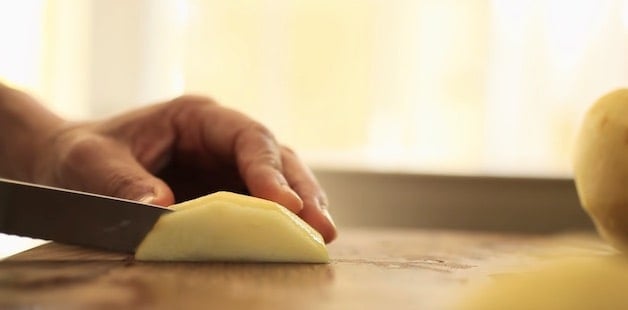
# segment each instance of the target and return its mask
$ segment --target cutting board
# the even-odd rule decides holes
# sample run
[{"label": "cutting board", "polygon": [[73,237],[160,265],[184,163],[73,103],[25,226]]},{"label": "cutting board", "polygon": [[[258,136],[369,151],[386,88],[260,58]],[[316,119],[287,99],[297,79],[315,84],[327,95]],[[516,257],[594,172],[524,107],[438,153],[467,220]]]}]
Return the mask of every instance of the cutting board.
[{"label": "cutting board", "polygon": [[488,281],[494,276],[517,272],[524,266],[569,255],[607,255],[614,251],[591,233],[569,233],[554,235],[524,235],[460,231],[376,229],[345,229],[338,240],[328,247],[333,261],[329,264],[231,263],[152,263],[135,261],[130,256],[53,243],[44,245],[0,261],[0,308],[37,309],[303,309],[427,309],[451,307],[463,298],[469,287]]}]

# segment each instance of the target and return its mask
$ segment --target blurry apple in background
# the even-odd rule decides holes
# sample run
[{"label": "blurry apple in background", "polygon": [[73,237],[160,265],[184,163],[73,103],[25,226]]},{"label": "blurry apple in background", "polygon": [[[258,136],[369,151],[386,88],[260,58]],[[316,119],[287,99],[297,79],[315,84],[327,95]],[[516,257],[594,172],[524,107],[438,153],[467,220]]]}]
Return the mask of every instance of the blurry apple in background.
[{"label": "blurry apple in background", "polygon": [[586,115],[576,141],[574,168],[575,181],[580,201],[585,210],[592,218],[600,234],[617,249],[628,252],[628,89],[621,89],[612,92],[602,97],[593,105]]}]

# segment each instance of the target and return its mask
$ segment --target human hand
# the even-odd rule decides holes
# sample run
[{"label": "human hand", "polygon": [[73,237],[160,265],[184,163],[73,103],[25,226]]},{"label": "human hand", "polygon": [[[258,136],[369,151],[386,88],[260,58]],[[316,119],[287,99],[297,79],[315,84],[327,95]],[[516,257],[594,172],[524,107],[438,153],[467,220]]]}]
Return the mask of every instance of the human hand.
[{"label": "human hand", "polygon": [[108,195],[165,206],[197,197],[219,190],[242,192],[277,202],[297,214],[319,232],[328,243],[336,237],[336,229],[327,210],[328,201],[325,194],[312,173],[292,150],[277,143],[271,132],[259,123],[238,112],[219,105],[206,97],[184,96],[167,102],[150,106],[102,121],[67,124],[52,134],[42,148],[33,175],[34,182]]}]

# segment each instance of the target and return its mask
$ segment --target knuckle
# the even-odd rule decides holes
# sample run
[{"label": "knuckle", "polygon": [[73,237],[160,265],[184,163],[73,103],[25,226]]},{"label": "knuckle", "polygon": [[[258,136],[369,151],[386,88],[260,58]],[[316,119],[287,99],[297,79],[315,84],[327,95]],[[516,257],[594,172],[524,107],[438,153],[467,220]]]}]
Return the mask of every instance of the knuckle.
[{"label": "knuckle", "polygon": [[105,194],[111,195],[115,197],[128,198],[128,194],[138,190],[137,188],[139,184],[142,184],[142,180],[140,177],[130,174],[125,174],[119,171],[116,171],[107,176],[103,190]]},{"label": "knuckle", "polygon": [[288,146],[282,145],[281,148],[281,152],[283,156],[294,158],[298,157],[298,155],[296,151]]},{"label": "knuckle", "polygon": [[319,205],[321,208],[322,209],[328,209],[329,207],[329,200],[327,195],[325,191],[321,189],[318,193],[316,197],[319,203]]},{"label": "knuckle", "polygon": [[281,155],[273,134],[267,127],[255,121],[251,121],[239,131],[235,139],[237,144],[249,144],[253,141],[255,141],[256,149],[250,156],[247,167],[245,167],[245,171],[254,167],[267,166],[280,170],[282,165]]},{"label": "knuckle", "polygon": [[49,171],[42,176],[44,182],[80,190],[86,190],[86,184],[73,181],[77,179],[83,179],[85,174],[84,167],[98,160],[102,153],[102,138],[92,135],[77,134],[73,132],[68,132],[58,136],[53,141],[52,148],[55,155],[50,157],[46,162],[42,163],[49,167]]},{"label": "knuckle", "polygon": [[209,97],[194,95],[183,95],[169,101],[169,105],[173,106],[179,109],[191,109],[193,110],[199,108],[213,105],[217,105],[216,101]]},{"label": "knuckle", "polygon": [[272,143],[275,144],[275,139],[274,135],[270,129],[264,125],[256,121],[251,121],[247,127],[246,126],[246,131],[247,133],[255,135]]},{"label": "knuckle", "polygon": [[174,123],[186,124],[191,120],[196,119],[205,114],[200,111],[219,105],[214,100],[208,97],[193,95],[182,95],[166,103],[165,108],[167,112],[165,114],[174,121]]},{"label": "knuckle", "polygon": [[126,175],[123,175],[119,173],[113,173],[108,176],[106,183],[106,188],[104,189],[107,193],[117,197],[121,197],[124,191],[128,188],[133,185],[134,181],[133,179]]},{"label": "knuckle", "polygon": [[256,158],[257,163],[262,163],[266,165],[270,166],[274,168],[278,168],[281,167],[281,162],[276,153],[269,149],[264,149],[259,152]]},{"label": "knuckle", "polygon": [[267,127],[260,123],[252,121],[246,130],[249,135],[256,137],[259,141],[263,143],[264,147],[260,147],[256,157],[257,157],[259,161],[263,161],[268,163],[275,167],[281,167],[281,162],[280,151],[277,146],[275,138],[273,134]]},{"label": "knuckle", "polygon": [[276,171],[281,172],[282,168],[282,164],[276,153],[269,149],[263,149],[256,153],[254,158],[245,166],[244,165],[243,170],[244,174],[256,177],[255,175],[262,175],[268,172],[268,168],[272,169]]},{"label": "knuckle", "polygon": [[94,135],[86,135],[65,142],[67,142],[65,151],[63,155],[64,163],[69,164],[79,165],[87,161],[91,161],[101,154],[102,147],[105,142],[104,138]]}]

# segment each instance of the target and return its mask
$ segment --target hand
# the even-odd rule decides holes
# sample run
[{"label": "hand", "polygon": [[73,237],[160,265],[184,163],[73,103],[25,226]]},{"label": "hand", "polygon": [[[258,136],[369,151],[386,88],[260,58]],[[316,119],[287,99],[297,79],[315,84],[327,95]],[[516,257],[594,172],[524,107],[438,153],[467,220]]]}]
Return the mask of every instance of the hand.
[{"label": "hand", "polygon": [[164,206],[197,197],[219,190],[225,190],[244,193],[275,201],[297,214],[323,235],[326,242],[332,241],[336,235],[336,229],[327,210],[327,197],[312,173],[292,150],[277,143],[271,132],[259,123],[238,112],[219,105],[209,99],[201,97],[184,96],[171,101],[136,110],[113,118],[95,122],[66,124],[49,136],[40,151],[33,178],[35,182],[140,201]]}]

